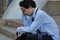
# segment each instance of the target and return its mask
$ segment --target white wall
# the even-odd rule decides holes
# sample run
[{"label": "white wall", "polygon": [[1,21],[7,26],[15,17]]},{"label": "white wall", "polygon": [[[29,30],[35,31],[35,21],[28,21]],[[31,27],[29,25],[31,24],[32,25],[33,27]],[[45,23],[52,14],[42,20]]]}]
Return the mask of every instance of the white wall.
[{"label": "white wall", "polygon": [[[5,12],[2,18],[3,19],[21,19],[22,15],[22,11],[20,10],[19,3],[21,0],[13,0],[13,1],[6,11]],[[45,4],[47,1],[48,0],[34,0],[36,3],[38,8],[39,6],[40,10]]]},{"label": "white wall", "polygon": [[60,1],[60,0],[47,0],[50,1]]}]

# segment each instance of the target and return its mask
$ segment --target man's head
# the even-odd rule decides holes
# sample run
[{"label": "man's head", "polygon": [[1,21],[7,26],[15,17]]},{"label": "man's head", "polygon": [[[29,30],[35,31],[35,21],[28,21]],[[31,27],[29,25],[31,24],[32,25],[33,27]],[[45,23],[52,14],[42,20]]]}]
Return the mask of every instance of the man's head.
[{"label": "man's head", "polygon": [[31,0],[26,0],[28,1],[22,1],[19,3],[19,7],[20,6],[23,13],[24,14],[30,16],[33,14],[34,10],[36,7],[36,3],[35,2]]}]

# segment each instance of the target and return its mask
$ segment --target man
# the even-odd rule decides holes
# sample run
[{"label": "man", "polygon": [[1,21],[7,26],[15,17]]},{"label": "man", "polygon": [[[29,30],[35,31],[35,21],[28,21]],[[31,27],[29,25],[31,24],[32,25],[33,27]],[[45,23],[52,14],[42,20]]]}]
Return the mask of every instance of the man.
[{"label": "man", "polygon": [[[30,1],[21,1],[19,4],[23,13],[22,19],[23,21],[24,27],[19,27],[18,26],[17,31],[21,33],[22,31],[22,33],[26,32],[33,33],[37,33],[35,32],[39,29],[40,32],[43,32],[49,34],[47,35],[51,35],[52,39],[55,40],[59,40],[59,33],[58,28],[55,22],[48,14],[41,10],[36,7],[36,3],[32,0]],[[29,18],[26,17],[29,16]],[[33,19],[35,20],[32,20]],[[40,35],[39,34],[39,36],[40,36]]]}]

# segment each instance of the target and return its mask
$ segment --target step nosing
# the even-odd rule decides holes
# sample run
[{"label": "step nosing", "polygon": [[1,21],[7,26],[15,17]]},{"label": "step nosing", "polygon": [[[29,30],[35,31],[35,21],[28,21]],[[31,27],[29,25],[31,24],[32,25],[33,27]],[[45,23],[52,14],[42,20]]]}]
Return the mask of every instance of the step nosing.
[{"label": "step nosing", "polygon": [[0,33],[1,33],[13,39],[17,38],[16,37],[16,34],[14,34],[1,28],[0,29]]},{"label": "step nosing", "polygon": [[0,28],[1,28],[12,33],[16,33],[16,28],[4,26],[1,26]]},{"label": "step nosing", "polygon": [[0,40],[14,40],[12,38],[8,37],[5,35],[1,33],[0,34]]}]

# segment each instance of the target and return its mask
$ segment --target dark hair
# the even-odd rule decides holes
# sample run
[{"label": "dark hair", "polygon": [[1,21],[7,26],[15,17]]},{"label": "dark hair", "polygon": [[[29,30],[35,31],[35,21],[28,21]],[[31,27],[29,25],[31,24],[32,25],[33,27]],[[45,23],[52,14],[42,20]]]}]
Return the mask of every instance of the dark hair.
[{"label": "dark hair", "polygon": [[21,7],[23,7],[27,9],[31,6],[31,7],[35,8],[36,6],[36,5],[35,1],[31,0],[24,0],[20,2],[19,5]]}]

